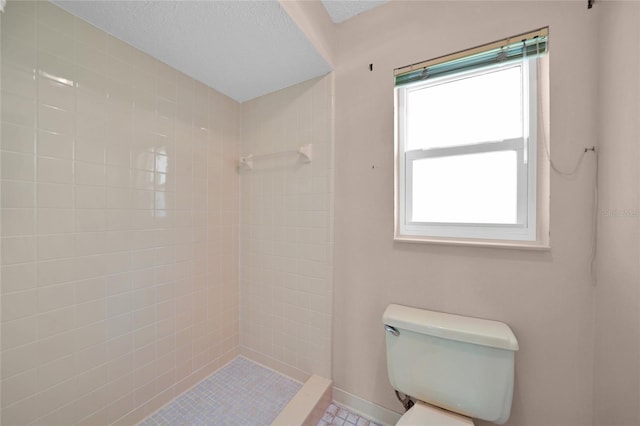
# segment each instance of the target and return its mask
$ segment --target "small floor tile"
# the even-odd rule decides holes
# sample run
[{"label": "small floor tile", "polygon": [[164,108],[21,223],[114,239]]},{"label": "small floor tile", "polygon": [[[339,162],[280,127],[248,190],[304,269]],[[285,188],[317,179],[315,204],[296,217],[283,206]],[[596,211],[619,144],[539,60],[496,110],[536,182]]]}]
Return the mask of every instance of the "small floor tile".
[{"label": "small floor tile", "polygon": [[179,396],[167,405],[142,422],[139,426],[174,425],[207,426],[209,425],[226,426],[250,425],[255,426],[268,426],[303,385],[242,357],[238,357],[185,393]]},{"label": "small floor tile", "polygon": [[334,402],[332,402],[326,410],[322,418],[319,422],[317,426],[325,426],[329,425],[334,426],[379,426],[378,424],[373,422],[368,419],[350,411],[350,410]]}]

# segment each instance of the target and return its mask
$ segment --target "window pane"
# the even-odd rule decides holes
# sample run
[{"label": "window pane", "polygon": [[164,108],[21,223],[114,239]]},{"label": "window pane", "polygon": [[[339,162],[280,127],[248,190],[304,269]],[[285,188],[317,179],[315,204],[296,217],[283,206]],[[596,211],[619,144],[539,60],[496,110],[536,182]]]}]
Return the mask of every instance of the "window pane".
[{"label": "window pane", "polygon": [[412,192],[413,208],[411,221],[417,222],[517,224],[517,151],[494,152],[422,159],[413,161]]},{"label": "window pane", "polygon": [[421,88],[407,89],[407,137],[406,150],[423,149],[438,147],[446,147],[523,137],[521,65],[516,66]]}]

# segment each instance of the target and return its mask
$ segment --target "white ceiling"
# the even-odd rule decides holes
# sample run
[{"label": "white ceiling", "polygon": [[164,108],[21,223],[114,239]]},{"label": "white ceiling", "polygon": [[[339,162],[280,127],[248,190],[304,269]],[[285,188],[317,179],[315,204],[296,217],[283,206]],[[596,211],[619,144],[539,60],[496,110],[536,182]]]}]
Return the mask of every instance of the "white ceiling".
[{"label": "white ceiling", "polygon": [[[148,54],[240,102],[252,99],[330,72],[331,68],[285,11],[277,0],[215,0],[193,1],[184,0],[156,1],[50,0],[60,7]],[[322,0],[333,22],[341,22],[387,1],[340,0]]]},{"label": "white ceiling", "polygon": [[329,15],[334,23],[341,23],[357,15],[381,5],[389,1],[390,0],[322,0],[322,2]]}]

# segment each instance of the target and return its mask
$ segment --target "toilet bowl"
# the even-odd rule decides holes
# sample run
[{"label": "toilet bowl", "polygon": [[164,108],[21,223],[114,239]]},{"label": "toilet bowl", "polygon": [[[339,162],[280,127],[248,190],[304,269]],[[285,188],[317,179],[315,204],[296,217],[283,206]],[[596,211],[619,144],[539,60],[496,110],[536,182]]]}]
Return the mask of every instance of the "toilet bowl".
[{"label": "toilet bowl", "polygon": [[474,426],[472,419],[455,413],[438,408],[422,402],[418,402],[402,416],[396,425],[399,426]]}]

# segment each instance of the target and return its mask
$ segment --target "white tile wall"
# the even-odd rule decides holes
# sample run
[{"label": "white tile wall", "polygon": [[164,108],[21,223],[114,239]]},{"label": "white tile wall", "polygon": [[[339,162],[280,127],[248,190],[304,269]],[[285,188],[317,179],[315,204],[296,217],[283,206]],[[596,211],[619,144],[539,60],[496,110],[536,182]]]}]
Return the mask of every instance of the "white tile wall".
[{"label": "white tile wall", "polygon": [[302,145],[312,143],[313,159],[312,163],[303,163],[294,155],[255,161],[254,170],[241,172],[241,324],[240,341],[242,346],[261,356],[306,374],[316,373],[331,378],[332,255],[332,179],[333,173],[331,75],[273,93],[242,104],[242,154],[268,154],[298,149]]},{"label": "white tile wall", "polygon": [[0,243],[2,356],[1,360],[2,424],[83,424],[134,423],[201,379],[238,352],[238,178],[237,171],[240,105],[46,2],[10,1],[1,17],[2,68]]}]

